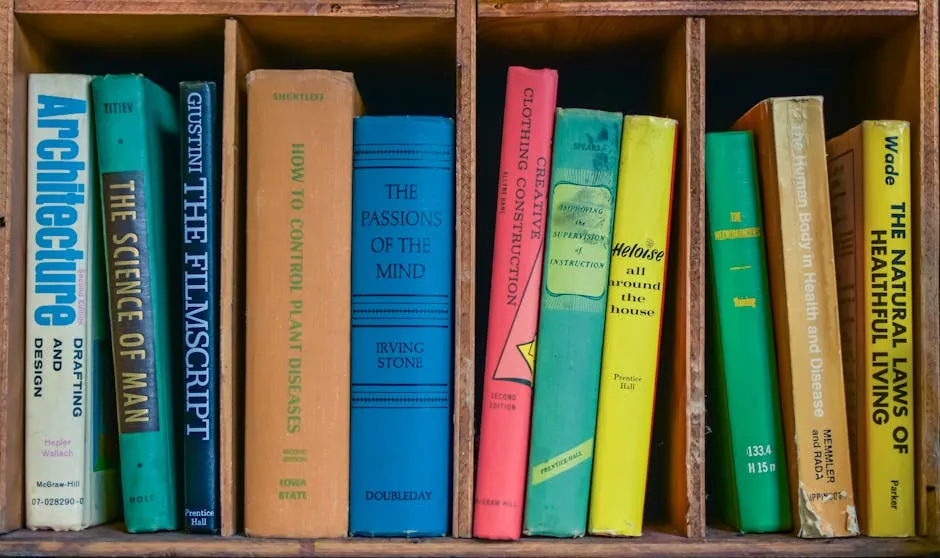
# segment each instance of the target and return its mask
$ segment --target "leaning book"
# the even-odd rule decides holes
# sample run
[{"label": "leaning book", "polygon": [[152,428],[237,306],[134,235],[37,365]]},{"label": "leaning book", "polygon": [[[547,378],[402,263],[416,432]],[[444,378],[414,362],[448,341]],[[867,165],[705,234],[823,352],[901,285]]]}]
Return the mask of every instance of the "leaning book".
[{"label": "leaning book", "polygon": [[115,405],[110,354],[105,267],[95,165],[90,76],[67,74],[34,74],[29,77],[28,93],[27,220],[26,326],[27,378],[25,439],[26,523],[29,529],[79,530],[115,519],[119,513]]}]

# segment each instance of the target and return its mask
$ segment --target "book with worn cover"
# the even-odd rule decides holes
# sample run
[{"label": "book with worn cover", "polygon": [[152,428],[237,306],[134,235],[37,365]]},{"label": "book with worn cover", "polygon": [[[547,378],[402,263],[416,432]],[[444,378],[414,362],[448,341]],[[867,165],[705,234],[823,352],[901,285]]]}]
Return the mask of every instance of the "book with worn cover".
[{"label": "book with worn cover", "polygon": [[27,225],[26,322],[27,386],[25,405],[25,453],[26,527],[31,529],[78,530],[114,520],[121,516],[113,367],[110,346],[106,270],[95,155],[90,75],[64,74],[30,74],[28,88]]},{"label": "book with worn cover", "polygon": [[709,310],[706,334],[707,368],[707,417],[710,430],[707,462],[715,464],[707,471],[718,514],[725,523],[741,532],[766,532],[789,531],[792,527],[771,308],[764,242],[764,230],[753,137],[749,131],[708,132],[705,139],[707,296]]},{"label": "book with worn cover", "polygon": [[799,537],[809,538],[854,536],[858,534],[846,413],[836,279],[831,223],[822,96],[774,97],[758,103],[735,122],[733,129],[753,132],[758,163],[758,181],[760,185],[778,372],[794,526]]},{"label": "book with worn cover", "polygon": [[554,69],[535,69],[513,66],[508,69],[502,133],[497,198],[483,392],[473,520],[473,537],[491,539],[519,539],[522,529],[535,353],[543,263],[558,74]]},{"label": "book with worn cover", "polygon": [[363,108],[352,73],[328,70],[259,70],[251,71],[247,76],[246,287],[245,483],[244,516],[245,533],[251,536],[295,538],[345,537],[348,531],[350,422],[350,276],[351,256],[353,119]]},{"label": "book with worn cover", "polygon": [[218,398],[219,356],[219,145],[216,87],[214,82],[198,81],[180,83],[179,107],[182,135],[180,161],[182,196],[182,307],[184,318],[182,340],[185,371],[184,401],[182,417],[183,491],[183,527],[190,533],[218,533],[220,528],[219,489],[219,417]]},{"label": "book with worn cover", "polygon": [[108,288],[114,373],[117,391],[121,481],[125,524],[129,533],[174,530],[179,528],[178,469],[176,444],[178,419],[173,391],[181,360],[179,327],[181,323],[180,200],[178,172],[179,138],[177,101],[167,91],[140,74],[97,76],[92,82],[99,171],[107,254]]},{"label": "book with worn cover", "polygon": [[350,484],[349,531],[352,536],[446,536],[450,522],[452,339],[453,324],[454,156],[455,143],[453,119],[434,116],[359,116],[354,123],[353,166],[352,301]]},{"label": "book with worn cover", "polygon": [[856,495],[861,534],[880,537],[906,537],[915,535],[915,490],[914,399],[913,276],[910,124],[904,120],[865,121],[827,142],[830,198],[837,272],[847,408],[852,449]]},{"label": "book with worn cover", "polygon": [[623,119],[622,113],[583,109],[558,108],[556,114],[546,244],[539,323],[524,527],[524,534],[560,537],[582,537],[586,532],[593,454],[611,242]]}]

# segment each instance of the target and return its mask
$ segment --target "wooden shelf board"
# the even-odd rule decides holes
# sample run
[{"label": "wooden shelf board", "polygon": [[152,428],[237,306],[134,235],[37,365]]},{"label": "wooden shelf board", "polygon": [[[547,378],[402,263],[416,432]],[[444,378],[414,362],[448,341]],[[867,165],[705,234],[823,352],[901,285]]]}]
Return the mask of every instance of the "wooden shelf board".
[{"label": "wooden shelf board", "polygon": [[650,532],[639,538],[621,539],[590,537],[572,540],[524,539],[520,541],[503,542],[462,539],[362,539],[316,540],[260,539],[241,537],[211,537],[178,533],[126,534],[119,525],[110,525],[72,533],[16,531],[0,537],[0,555],[63,556],[227,556],[238,555],[259,557],[270,556],[469,556],[557,557],[589,556],[593,558],[639,556],[816,556],[919,556],[935,554],[940,550],[940,543],[923,539],[877,539],[859,538],[828,540],[802,540],[790,535],[754,535],[740,536],[726,531],[710,530],[706,539],[692,539],[660,532]]},{"label": "wooden shelf board", "polygon": [[327,1],[313,0],[15,0],[14,13],[46,14],[115,14],[156,15],[160,14],[244,16],[251,15],[294,16],[325,15],[329,16],[420,17],[455,18],[455,3],[451,0],[338,0]]},{"label": "wooden shelf board", "polygon": [[478,14],[480,18],[496,17],[545,16],[561,17],[566,16],[670,15],[698,16],[725,15],[866,15],[917,16],[919,9],[917,0],[736,0],[652,0],[612,1],[606,0],[518,1],[480,0]]}]

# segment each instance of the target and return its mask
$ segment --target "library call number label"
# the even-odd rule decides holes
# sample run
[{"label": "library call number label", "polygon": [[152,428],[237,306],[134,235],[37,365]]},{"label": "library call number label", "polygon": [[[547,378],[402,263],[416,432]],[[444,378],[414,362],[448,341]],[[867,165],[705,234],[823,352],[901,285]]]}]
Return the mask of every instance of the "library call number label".
[{"label": "library call number label", "polygon": [[[747,470],[748,474],[752,474],[771,473],[776,471],[776,465],[773,460],[749,459],[747,463]],[[748,458],[755,458],[768,457],[773,455],[773,451],[770,444],[760,444],[756,445],[748,445],[745,449],[745,453]]]}]

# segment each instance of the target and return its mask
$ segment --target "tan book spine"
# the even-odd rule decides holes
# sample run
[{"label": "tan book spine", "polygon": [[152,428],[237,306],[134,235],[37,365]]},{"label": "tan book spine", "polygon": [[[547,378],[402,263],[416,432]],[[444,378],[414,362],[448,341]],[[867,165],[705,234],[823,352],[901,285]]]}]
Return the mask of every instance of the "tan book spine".
[{"label": "tan book spine", "polygon": [[835,263],[837,274],[840,329],[846,409],[851,455],[856,457],[852,461],[853,482],[857,488],[856,503],[860,534],[865,532],[864,526],[868,513],[865,489],[868,477],[867,465],[862,458],[866,446],[864,429],[859,429],[859,413],[864,413],[864,378],[866,361],[863,342],[868,324],[865,317],[864,296],[860,296],[856,289],[864,286],[864,271],[867,261],[862,231],[864,227],[863,200],[855,185],[864,174],[860,126],[827,141],[827,152]]},{"label": "tan book spine", "polygon": [[246,242],[246,338],[245,532],[252,537],[345,537],[348,526],[350,355],[351,204],[353,120],[361,111],[361,101],[351,73],[323,70],[256,70],[247,75],[248,123]]},{"label": "tan book spine", "polygon": [[800,538],[855,536],[859,533],[855,509],[843,377],[836,279],[831,222],[822,97],[768,98],[739,119],[733,128],[753,130],[758,155],[760,185],[765,208],[764,219],[782,405],[794,520]]}]

